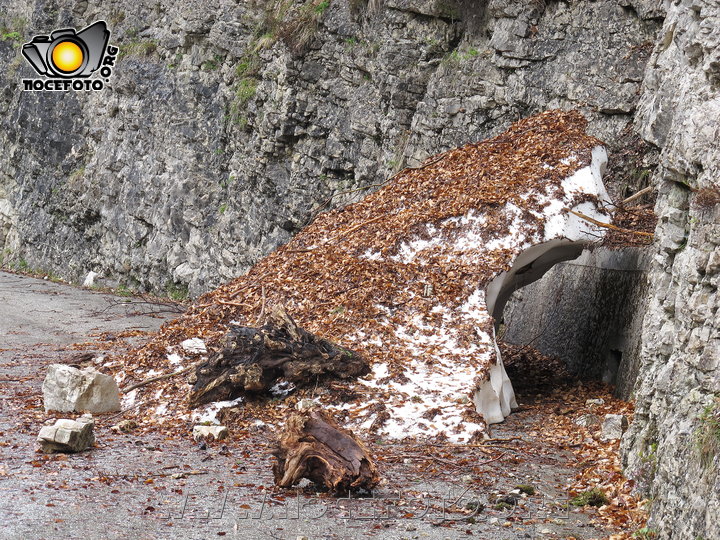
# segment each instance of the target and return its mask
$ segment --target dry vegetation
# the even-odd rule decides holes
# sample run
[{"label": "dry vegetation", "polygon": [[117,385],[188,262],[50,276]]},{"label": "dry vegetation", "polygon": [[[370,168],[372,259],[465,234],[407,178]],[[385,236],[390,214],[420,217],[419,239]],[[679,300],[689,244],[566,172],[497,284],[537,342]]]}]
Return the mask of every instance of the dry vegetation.
[{"label": "dry vegetation", "polygon": [[695,193],[693,204],[696,208],[705,209],[710,209],[720,205],[720,188],[712,186],[698,189]]}]

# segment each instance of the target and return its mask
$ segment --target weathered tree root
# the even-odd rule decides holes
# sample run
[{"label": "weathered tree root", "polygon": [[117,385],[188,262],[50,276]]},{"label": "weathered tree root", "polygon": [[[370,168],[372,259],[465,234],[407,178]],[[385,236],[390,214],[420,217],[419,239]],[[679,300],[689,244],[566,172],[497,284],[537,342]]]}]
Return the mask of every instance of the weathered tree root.
[{"label": "weathered tree root", "polygon": [[197,367],[189,400],[190,408],[215,401],[232,399],[247,393],[267,393],[278,381],[286,381],[297,385],[314,384],[321,377],[353,378],[369,373],[369,367],[365,359],[355,352],[337,346],[298,327],[291,317],[281,308],[276,308],[268,317],[268,322],[260,328],[232,327],[222,350]]},{"label": "weathered tree root", "polygon": [[378,484],[380,478],[376,467],[363,445],[351,432],[340,427],[327,414],[317,410],[311,410],[302,413],[294,414],[290,417],[273,453],[277,460],[272,466],[276,485],[284,488],[288,488],[298,483],[302,478],[306,478],[318,485],[323,486],[335,492],[360,489],[369,491]]}]

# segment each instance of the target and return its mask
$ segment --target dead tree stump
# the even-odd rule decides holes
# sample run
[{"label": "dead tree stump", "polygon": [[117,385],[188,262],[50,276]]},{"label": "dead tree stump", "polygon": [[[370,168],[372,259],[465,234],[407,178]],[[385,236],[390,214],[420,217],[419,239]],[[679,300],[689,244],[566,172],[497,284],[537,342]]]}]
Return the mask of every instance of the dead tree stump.
[{"label": "dead tree stump", "polygon": [[377,485],[380,479],[375,465],[362,444],[351,432],[340,427],[326,414],[315,409],[290,416],[273,454],[278,460],[272,465],[276,485],[284,488],[288,488],[298,483],[303,477],[319,485],[336,492],[358,489],[370,490]]},{"label": "dead tree stump", "polygon": [[232,399],[248,393],[267,393],[277,382],[286,381],[298,385],[313,384],[321,377],[353,378],[369,373],[369,367],[365,359],[355,352],[335,345],[300,328],[281,307],[271,313],[266,324],[260,328],[232,326],[224,347],[196,369],[189,398],[190,407],[194,408],[204,403]]}]

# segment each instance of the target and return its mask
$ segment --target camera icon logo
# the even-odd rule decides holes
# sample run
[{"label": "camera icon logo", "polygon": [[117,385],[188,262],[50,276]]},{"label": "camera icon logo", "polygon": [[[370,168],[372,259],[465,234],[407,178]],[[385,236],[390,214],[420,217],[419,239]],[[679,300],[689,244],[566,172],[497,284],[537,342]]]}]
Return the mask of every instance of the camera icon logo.
[{"label": "camera icon logo", "polygon": [[77,32],[72,28],[53,31],[50,35],[42,35],[34,36],[31,42],[24,44],[22,50],[23,55],[39,75],[68,79],[84,77],[88,77],[101,67],[110,35],[105,21],[98,21]]}]

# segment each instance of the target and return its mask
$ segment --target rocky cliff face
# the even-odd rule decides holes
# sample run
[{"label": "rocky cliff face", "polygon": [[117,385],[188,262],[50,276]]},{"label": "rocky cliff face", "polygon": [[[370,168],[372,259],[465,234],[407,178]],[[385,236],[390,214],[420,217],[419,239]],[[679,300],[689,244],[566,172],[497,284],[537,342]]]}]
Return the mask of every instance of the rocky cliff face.
[{"label": "rocky cliff face", "polygon": [[[550,107],[579,107],[592,119],[592,132],[612,143],[633,115],[645,65],[659,26],[656,12],[630,2],[481,2],[414,0],[304,2],[233,2],[218,0],[210,3],[102,2],[0,2],[4,19],[0,44],[1,127],[0,182],[0,246],[6,263],[41,269],[77,280],[91,270],[136,289],[197,294],[241,272],[301,228],[325,203],[341,204],[364,195],[364,190],[340,193],[377,184],[406,165],[415,165],[431,154],[502,131],[511,121]],[[68,26],[79,27],[105,18],[122,52],[108,89],[98,93],[22,93],[20,79],[33,74],[17,48],[33,35]]]},{"label": "rocky cliff face", "polygon": [[659,171],[655,179],[658,187],[656,249],[649,276],[650,288],[649,306],[643,324],[641,363],[636,388],[636,416],[624,443],[624,459],[628,473],[635,476],[641,488],[653,497],[651,526],[660,531],[663,538],[717,538],[720,534],[720,478],[718,474],[720,441],[720,319],[718,315],[718,286],[720,282],[720,135],[720,7],[716,1],[681,1],[669,4],[661,37],[651,57],[636,120],[644,138],[661,148]]},{"label": "rocky cliff face", "polygon": [[[198,293],[240,273],[293,234],[323,208],[357,199],[392,173],[440,151],[499,132],[513,120],[550,107],[579,108],[591,119],[591,131],[609,144],[610,160],[632,141],[634,130],[660,150],[660,165],[653,179],[659,194],[656,211],[659,217],[642,334],[631,332],[640,350],[636,418],[624,443],[626,468],[653,497],[654,526],[669,538],[717,537],[720,509],[717,468],[699,441],[718,393],[720,342],[717,319],[717,288],[720,271],[717,120],[720,116],[720,22],[715,0],[600,0],[593,2],[490,0],[344,0],[293,2],[159,2],[0,0],[0,250],[5,264],[40,269],[77,280],[90,270],[103,273],[107,283],[181,295]],[[122,57],[103,93],[22,93],[21,78],[33,74],[17,48],[34,35],[67,26],[81,27],[105,18]],[[651,158],[628,161],[605,180],[617,196],[643,185]]]}]

